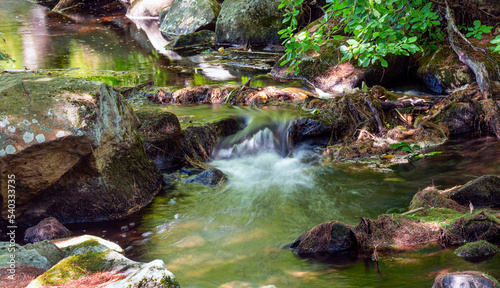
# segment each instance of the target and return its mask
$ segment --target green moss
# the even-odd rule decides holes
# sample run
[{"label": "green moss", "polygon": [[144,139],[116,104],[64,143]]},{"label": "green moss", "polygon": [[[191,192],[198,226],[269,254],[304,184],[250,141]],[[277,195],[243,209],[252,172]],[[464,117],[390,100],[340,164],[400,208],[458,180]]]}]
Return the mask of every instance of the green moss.
[{"label": "green moss", "polygon": [[[90,274],[102,271],[106,271],[111,266],[112,262],[106,260],[106,256],[108,252],[91,252],[68,257],[62,260],[41,276],[40,275],[39,281],[44,285],[60,285],[75,280],[77,280]],[[87,245],[94,245],[92,242]],[[91,242],[92,241],[87,241],[83,243]]]},{"label": "green moss", "polygon": [[160,284],[165,286],[169,288],[180,288],[180,284],[179,283],[176,279],[169,276],[165,276],[160,280]]},{"label": "green moss", "polygon": [[415,220],[427,222],[433,222],[438,224],[442,226],[446,226],[452,223],[457,219],[463,215],[463,214],[455,210],[447,208],[440,208],[428,207],[421,211],[408,215],[401,216],[411,220]]},{"label": "green moss", "polygon": [[483,240],[465,244],[454,251],[455,254],[461,257],[465,258],[490,256],[500,252],[500,249],[495,245]]},{"label": "green moss", "polygon": [[97,241],[92,239],[80,243],[76,245],[71,247],[70,252],[70,254],[82,248],[86,250],[93,248],[91,247],[96,247],[102,245]]}]

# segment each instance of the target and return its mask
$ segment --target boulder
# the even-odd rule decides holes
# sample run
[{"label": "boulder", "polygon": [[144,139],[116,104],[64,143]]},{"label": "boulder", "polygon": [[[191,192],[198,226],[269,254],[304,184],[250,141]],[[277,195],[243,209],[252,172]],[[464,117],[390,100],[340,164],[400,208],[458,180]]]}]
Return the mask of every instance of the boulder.
[{"label": "boulder", "polygon": [[22,247],[26,250],[35,250],[39,254],[47,259],[48,262],[51,268],[53,266],[56,264],[66,256],[66,253],[60,249],[54,244],[51,242],[47,240],[43,240],[43,241],[32,244],[26,244],[26,245]]},{"label": "boulder", "polygon": [[[138,210],[149,202],[160,191],[162,183],[162,175],[154,163],[147,157],[139,135],[135,132],[140,123],[133,110],[115,89],[101,82],[78,79],[37,75],[17,75],[0,75],[0,97],[2,104],[0,111],[0,174],[3,184],[15,179],[16,206],[15,213],[19,226],[26,227],[34,225],[46,217],[54,217],[63,223],[93,221],[121,218]],[[1,189],[2,218],[7,218],[8,196],[8,189]]]},{"label": "boulder", "polygon": [[489,175],[484,175],[461,186],[451,189],[446,192],[449,198],[462,205],[469,205],[470,202],[476,207],[487,207],[500,208],[500,177]]},{"label": "boulder", "polygon": [[76,241],[71,245],[66,248],[69,252],[68,256],[62,260],[46,272],[31,282],[27,287],[42,287],[54,285],[68,287],[77,287],[84,283],[92,283],[93,286],[106,287],[156,287],[175,288],[180,287],[173,274],[166,269],[162,260],[157,260],[147,263],[136,262],[129,259],[121,254],[121,248],[117,250],[111,248],[107,245],[101,244],[106,241],[100,241],[93,239],[81,242]]},{"label": "boulder", "polygon": [[352,230],[352,227],[340,222],[333,221],[331,222],[323,223],[313,228],[295,240],[295,242],[291,244],[290,248],[297,254],[307,254],[320,252],[339,253],[357,249],[357,242],[356,237]]},{"label": "boulder", "polygon": [[216,42],[220,45],[244,45],[261,46],[281,44],[280,35],[278,35],[278,31],[285,28],[288,25],[283,23],[284,15],[284,10],[277,9],[282,0],[256,0],[252,1],[242,0],[226,0],[223,4],[217,21],[216,30]]},{"label": "boulder", "polygon": [[133,0],[129,2],[128,6],[127,16],[132,18],[137,17],[157,17],[164,11],[166,12],[170,8],[174,1],[175,0]]},{"label": "boulder", "polygon": [[189,55],[193,54],[198,53],[207,49],[211,49],[215,48],[215,32],[208,30],[202,30],[202,31],[180,35],[174,39],[169,47],[173,51],[183,55]]},{"label": "boulder", "polygon": [[54,217],[50,217],[42,220],[35,226],[26,229],[24,239],[25,242],[30,243],[41,242],[39,241],[49,240],[61,238],[65,238],[71,236],[71,232],[64,226]]},{"label": "boulder", "polygon": [[14,259],[14,265],[25,265],[35,267],[39,269],[48,270],[52,266],[48,259],[40,254],[37,250],[33,249],[26,249],[18,244],[14,244],[7,242],[0,242],[0,268],[12,268],[12,264],[8,262]]},{"label": "boulder", "polygon": [[479,211],[472,214],[463,216],[459,218],[451,224],[448,227],[442,234],[439,241],[445,246],[458,244],[466,242],[473,242],[483,240],[496,244],[500,243],[500,220],[495,216],[483,211]]},{"label": "boulder", "polygon": [[142,123],[141,127],[138,130],[139,135],[142,137],[145,149],[149,157],[153,160],[160,170],[168,173],[179,169],[184,163],[184,156],[181,149],[181,127],[178,118],[172,113],[161,110],[155,110],[142,109],[137,112],[137,114]]},{"label": "boulder", "polygon": [[477,107],[472,103],[462,102],[458,102],[445,111],[443,118],[440,122],[447,125],[449,131],[451,136],[473,136],[481,132],[482,129],[478,129],[480,122],[479,112]]},{"label": "boulder", "polygon": [[441,193],[435,187],[431,186],[426,188],[423,190],[416,193],[411,201],[409,209],[411,210],[416,209],[420,207],[425,207],[446,208],[456,210],[454,211],[464,212],[468,210],[466,207],[460,205],[456,202],[446,197]]},{"label": "boulder", "polygon": [[276,63],[271,72],[272,77],[278,79],[304,79],[314,84],[314,86],[325,92],[334,93],[341,93],[346,89],[351,90],[357,87],[361,87],[363,81],[369,86],[371,86],[387,83],[402,77],[407,72],[405,71],[410,57],[389,55],[386,58],[388,64],[388,68],[382,67],[379,61],[365,68],[358,66],[357,59],[344,63],[338,62],[342,57],[339,46],[346,45],[347,38],[341,39],[330,39],[321,45],[319,52],[309,51],[302,58],[302,63],[299,65],[300,71],[297,75],[294,71],[288,72],[289,64],[281,66],[281,60]]},{"label": "boulder", "polygon": [[475,288],[496,288],[500,287],[500,284],[492,277],[479,272],[473,271],[465,271],[463,272],[459,272],[447,273],[439,275],[436,279],[432,288],[460,288],[464,287]]},{"label": "boulder", "polygon": [[220,138],[228,136],[237,132],[241,128],[236,118],[233,118],[226,119],[207,124],[203,126],[190,126],[182,131],[181,148],[184,153],[188,158],[198,160],[203,162],[210,161],[213,149]]},{"label": "boulder", "polygon": [[309,139],[328,138],[332,135],[333,131],[331,126],[321,121],[315,120],[308,118],[304,117],[299,119],[293,121],[293,122],[289,129],[292,139],[293,143],[295,144]]},{"label": "boulder", "polygon": [[188,179],[186,182],[189,183],[196,183],[213,188],[214,187],[224,184],[227,180],[227,176],[220,170],[216,168],[210,168],[197,175],[196,177]]},{"label": "boulder", "polygon": [[417,77],[425,84],[425,86],[434,92],[441,94],[448,93],[464,85],[469,84],[475,81],[474,75],[470,68],[459,60],[457,55],[452,51],[450,47],[446,45],[442,45],[437,49],[419,60],[418,63]]},{"label": "boulder", "polygon": [[215,26],[220,10],[221,5],[214,0],[177,0],[172,5],[168,12],[164,16],[163,20],[160,24],[160,29],[163,35],[168,39],[172,39],[177,36],[203,30],[215,30]]},{"label": "boulder", "polygon": [[466,244],[456,249],[454,252],[457,256],[467,259],[470,258],[481,258],[492,257],[500,251],[500,249],[495,245],[483,240],[470,243],[466,243]]}]

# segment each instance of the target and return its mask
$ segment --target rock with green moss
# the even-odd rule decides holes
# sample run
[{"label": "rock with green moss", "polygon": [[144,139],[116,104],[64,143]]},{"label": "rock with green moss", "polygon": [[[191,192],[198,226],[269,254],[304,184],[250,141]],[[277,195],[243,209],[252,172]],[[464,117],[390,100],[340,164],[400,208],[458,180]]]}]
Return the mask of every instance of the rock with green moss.
[{"label": "rock with green moss", "polygon": [[293,71],[289,72],[289,64],[281,66],[281,61],[277,61],[270,74],[275,78],[280,79],[304,79],[314,84],[314,86],[326,92],[335,93],[341,93],[346,89],[350,90],[362,86],[363,81],[369,86],[387,83],[402,77],[405,73],[409,58],[404,56],[387,55],[386,59],[388,63],[388,68],[382,67],[379,61],[365,68],[358,66],[357,60],[344,63],[339,63],[342,56],[339,46],[346,45],[347,38],[343,39],[330,39],[321,45],[319,52],[309,51],[301,58],[302,62],[299,66],[300,71],[297,75]]},{"label": "rock with green moss", "polygon": [[497,280],[487,274],[475,271],[465,271],[461,272],[445,273],[438,276],[435,280],[434,284],[431,288],[457,288],[461,287],[480,288],[499,288],[500,286]]},{"label": "rock with green moss", "polygon": [[216,42],[220,45],[244,45],[261,46],[281,44],[280,35],[278,35],[278,31],[285,28],[288,25],[283,23],[284,15],[284,11],[278,8],[282,0],[256,0],[252,1],[244,0],[226,0],[222,5],[221,11],[217,21],[216,30]]},{"label": "rock with green moss", "polygon": [[[96,221],[120,218],[136,211],[151,201],[154,195],[160,191],[162,176],[155,164],[147,157],[139,135],[136,131],[140,123],[132,108],[115,89],[101,82],[43,75],[15,74],[0,76],[0,172],[1,182],[5,183],[15,175],[16,199],[16,214],[19,226],[32,226],[45,217],[54,217],[63,223],[72,222]],[[7,189],[1,189],[2,218],[6,219],[8,212]]]},{"label": "rock with green moss", "polygon": [[467,208],[450,199],[446,197],[441,193],[435,187],[431,186],[415,194],[410,204],[410,210],[416,209],[420,207],[425,207],[446,208],[451,209],[462,212],[466,212]]},{"label": "rock with green moss", "polygon": [[483,240],[470,243],[466,243],[466,244],[456,249],[454,252],[457,256],[464,258],[480,258],[489,257],[497,254],[500,250],[497,246]]},{"label": "rock with green moss", "polygon": [[446,192],[449,198],[462,205],[468,205],[472,203],[474,207],[487,207],[500,208],[500,177],[492,175],[484,175],[461,186],[451,189]]},{"label": "rock with green moss", "polygon": [[422,80],[426,87],[435,92],[441,94],[448,93],[464,85],[469,84],[475,81],[474,75],[468,66],[462,63],[448,45],[442,45],[437,49],[419,60],[418,63],[417,77]]},{"label": "rock with green moss", "polygon": [[340,222],[333,221],[331,222],[323,223],[313,228],[295,240],[295,242],[291,244],[290,248],[296,253],[300,255],[322,252],[337,253],[356,250],[358,246],[357,240],[352,227]]},{"label": "rock with green moss", "polygon": [[61,260],[66,257],[66,253],[60,249],[55,245],[51,242],[47,240],[46,240],[32,244],[28,244],[22,247],[27,250],[35,250],[39,254],[47,259],[48,262],[51,267],[58,263]]},{"label": "rock with green moss", "polygon": [[31,266],[45,270],[49,269],[53,264],[46,257],[41,255],[37,250],[33,249],[26,249],[22,246],[8,242],[0,242],[0,268],[11,268],[17,265],[26,265]]},{"label": "rock with green moss", "polygon": [[137,17],[154,17],[159,16],[162,11],[168,11],[174,1],[175,0],[133,0],[127,5],[128,7],[127,16],[132,18]]},{"label": "rock with green moss", "polygon": [[197,183],[201,185],[207,186],[212,188],[217,186],[222,185],[227,181],[227,175],[225,174],[220,170],[216,168],[209,168],[196,176],[187,180],[186,183]]},{"label": "rock with green moss", "polygon": [[147,154],[155,163],[161,171],[170,172],[174,171],[180,168],[184,165],[184,155],[181,149],[181,137],[182,133],[180,124],[178,118],[172,113],[156,109],[139,109],[137,114],[142,123],[141,127],[138,130],[140,136],[142,137]]},{"label": "rock with green moss", "polygon": [[467,242],[473,242],[483,240],[496,244],[500,243],[500,220],[494,215],[484,211],[477,211],[472,214],[468,214],[459,218],[449,225],[440,238],[440,242],[444,245],[454,245]]},{"label": "rock with green moss", "polygon": [[69,255],[54,266],[29,284],[30,288],[54,285],[69,287],[75,286],[79,283],[86,283],[87,279],[92,279],[92,284],[110,288],[127,287],[138,288],[151,287],[174,288],[180,287],[173,274],[166,269],[162,260],[157,260],[147,263],[136,262],[129,259],[122,255],[123,250],[119,247],[115,247],[105,240],[94,236],[86,236],[88,235],[69,239],[56,244],[69,250]]},{"label": "rock with green moss", "polygon": [[214,30],[215,26],[221,7],[217,1],[213,0],[178,0],[173,2],[173,3],[169,10],[165,15],[162,22],[160,24],[160,29],[163,35],[168,39],[172,39],[177,36],[203,30]]},{"label": "rock with green moss", "polygon": [[174,39],[172,44],[167,47],[172,50],[184,56],[193,54],[198,53],[204,50],[209,49],[215,48],[215,32],[208,30],[202,30],[202,31],[180,35]]}]

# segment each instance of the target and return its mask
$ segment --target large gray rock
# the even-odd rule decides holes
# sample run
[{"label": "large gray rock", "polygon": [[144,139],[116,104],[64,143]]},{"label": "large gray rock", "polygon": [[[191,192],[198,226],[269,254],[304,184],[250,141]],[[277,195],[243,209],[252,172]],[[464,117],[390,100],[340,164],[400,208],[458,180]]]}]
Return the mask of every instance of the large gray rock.
[{"label": "large gray rock", "polygon": [[24,238],[25,242],[32,243],[41,241],[45,240],[49,240],[68,237],[71,236],[71,232],[56,219],[54,217],[50,217],[42,220],[35,226],[26,229]]},{"label": "large gray rock", "polygon": [[243,45],[264,46],[274,44],[274,45],[281,44],[280,36],[278,35],[278,31],[286,27],[287,24],[282,23],[284,18],[284,10],[277,9],[282,0],[256,0],[252,1],[244,0],[225,0],[222,6],[220,14],[217,20],[216,33],[216,42],[221,45],[231,44],[232,45]]},{"label": "large gray rock", "polygon": [[163,35],[168,39],[172,39],[177,36],[203,30],[214,30],[216,21],[220,11],[220,4],[213,0],[177,0],[172,5],[167,13],[163,16],[163,20],[160,24],[160,29]]},{"label": "large gray rock", "polygon": [[48,262],[51,267],[58,263],[61,260],[66,257],[66,253],[60,249],[54,244],[47,240],[46,240],[32,244],[28,244],[22,247],[26,250],[34,250],[39,254],[47,259]]},{"label": "large gray rock", "polygon": [[500,287],[499,283],[494,279],[482,273],[474,271],[466,271],[462,272],[458,272],[442,274],[436,278],[435,282],[432,288],[496,288]]},{"label": "large gray rock", "polygon": [[[120,247],[106,241],[97,237],[90,237],[86,235],[64,241],[57,245],[64,245],[69,251],[68,256],[62,260],[45,273],[33,280],[27,287],[31,288],[38,287],[43,287],[53,285],[68,287],[74,286],[75,281],[85,281],[86,278],[95,278],[94,273],[104,273],[111,274],[111,279],[120,279],[119,281],[113,282],[106,280],[102,283],[98,283],[100,287],[116,288],[120,287],[143,288],[152,287],[175,288],[180,287],[173,274],[165,268],[165,265],[162,260],[156,260],[146,263],[132,261],[121,254],[123,251]],[[72,243],[67,246],[66,243]]]},{"label": "large gray rock", "polygon": [[[140,123],[133,110],[115,89],[101,82],[59,77],[32,75],[2,75],[0,81],[0,177],[3,184],[10,178],[15,177],[16,206],[15,213],[18,225],[28,227],[47,217],[54,217],[63,223],[117,219],[134,212],[150,202],[161,189],[162,175],[154,163],[147,157],[136,129]],[[1,189],[2,218],[7,220],[8,210],[8,189]]]},{"label": "large gray rock", "polygon": [[33,249],[25,249],[24,247],[14,243],[14,244],[7,242],[0,242],[0,268],[12,268],[16,266],[22,265],[26,265],[31,266],[45,270],[49,269],[52,266],[50,261],[46,257],[41,255],[37,250]]}]

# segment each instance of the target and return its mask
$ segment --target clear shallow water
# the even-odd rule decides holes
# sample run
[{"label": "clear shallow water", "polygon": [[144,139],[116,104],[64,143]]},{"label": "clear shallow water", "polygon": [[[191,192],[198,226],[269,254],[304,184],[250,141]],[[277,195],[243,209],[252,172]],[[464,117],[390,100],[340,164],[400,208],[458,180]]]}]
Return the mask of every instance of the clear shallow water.
[{"label": "clear shallow water", "polygon": [[[155,20],[131,20],[121,16],[93,19],[75,20],[51,12],[45,7],[22,0],[0,0],[0,35],[5,41],[0,40],[0,48],[10,55],[16,62],[1,62],[0,67],[11,69],[27,69],[31,70],[52,69],[78,69],[73,75],[78,76],[89,76],[93,79],[100,80],[112,85],[134,86],[149,81],[155,81],[156,86],[176,86],[183,87],[188,85],[209,84],[224,82],[241,82],[241,77],[255,77],[268,72],[260,69],[245,68],[217,63],[212,56],[199,55],[187,57],[182,57],[175,53],[164,48],[168,43],[160,34]],[[262,77],[261,84],[274,83],[270,78]]]}]

